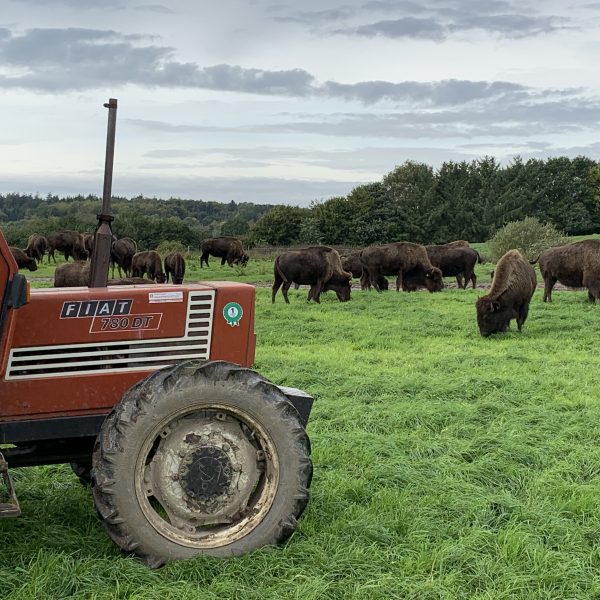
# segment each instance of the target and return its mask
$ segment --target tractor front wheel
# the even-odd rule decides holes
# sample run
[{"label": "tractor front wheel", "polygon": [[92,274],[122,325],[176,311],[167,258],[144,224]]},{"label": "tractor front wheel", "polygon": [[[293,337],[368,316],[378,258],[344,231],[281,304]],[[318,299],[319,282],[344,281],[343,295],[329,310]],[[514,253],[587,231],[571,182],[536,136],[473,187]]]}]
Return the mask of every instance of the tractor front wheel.
[{"label": "tractor front wheel", "polygon": [[172,559],[189,558],[199,554],[218,556],[239,555],[266,545],[274,545],[287,539],[296,528],[296,522],[306,506],[312,471],[309,442],[296,411],[279,389],[253,371],[222,361],[202,363],[191,361],[156,372],[129,390],[107,418],[98,437],[93,456],[92,486],[96,507],[111,538],[125,551],[134,553],[152,567],[157,567]]}]

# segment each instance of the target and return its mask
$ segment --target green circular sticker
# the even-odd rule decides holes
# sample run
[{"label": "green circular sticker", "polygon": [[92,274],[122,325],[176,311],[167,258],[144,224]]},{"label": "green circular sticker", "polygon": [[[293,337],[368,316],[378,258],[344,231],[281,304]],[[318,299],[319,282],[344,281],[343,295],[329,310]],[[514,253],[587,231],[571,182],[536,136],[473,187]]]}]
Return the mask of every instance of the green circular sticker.
[{"label": "green circular sticker", "polygon": [[243,315],[243,311],[242,307],[239,303],[235,302],[230,302],[225,305],[223,311],[223,315],[225,319],[230,326],[238,326],[241,319]]}]

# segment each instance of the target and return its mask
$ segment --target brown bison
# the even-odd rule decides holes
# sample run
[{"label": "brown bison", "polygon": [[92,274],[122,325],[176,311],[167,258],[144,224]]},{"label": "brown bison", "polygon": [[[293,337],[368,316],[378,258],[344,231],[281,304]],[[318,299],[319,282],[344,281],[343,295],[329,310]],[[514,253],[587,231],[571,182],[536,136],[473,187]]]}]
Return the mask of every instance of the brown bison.
[{"label": "brown bison", "polygon": [[204,262],[209,267],[208,259],[209,255],[221,258],[221,267],[227,262],[230,267],[234,264],[245,266],[249,260],[249,256],[244,250],[240,240],[233,237],[216,237],[206,239],[201,242],[200,247],[201,252],[200,265],[202,267]]},{"label": "brown bison", "polygon": [[91,259],[94,247],[95,239],[95,234],[90,232],[82,233],[84,248],[88,254],[88,258]]},{"label": "brown bison", "polygon": [[54,287],[67,287],[88,286],[89,284],[90,272],[90,263],[86,261],[74,261],[76,262],[62,264],[57,267],[54,274]]},{"label": "brown bison", "polygon": [[25,253],[31,258],[35,259],[39,263],[41,263],[46,252],[47,246],[47,241],[45,237],[36,233],[29,236],[27,246],[25,249]]},{"label": "brown bison", "polygon": [[510,250],[500,258],[497,264],[489,293],[476,301],[476,307],[477,321],[481,335],[486,337],[492,334],[506,332],[511,319],[516,318],[518,328],[520,332],[528,314],[530,301],[536,288],[536,276],[533,267],[517,250]]},{"label": "brown bison", "polygon": [[85,248],[83,235],[79,232],[66,230],[64,231],[52,233],[47,237],[48,255],[56,264],[55,251],[57,250],[63,253],[66,261],[72,256],[76,260],[86,260],[88,255]]},{"label": "brown bison", "polygon": [[340,257],[337,251],[325,246],[314,246],[308,248],[288,251],[276,257],[274,265],[274,282],[272,288],[272,302],[274,303],[277,292],[281,286],[285,302],[289,304],[288,291],[292,283],[310,286],[307,301],[313,300],[320,304],[320,294],[325,291],[334,290],[339,301],[350,301],[351,289],[350,281],[352,274],[343,270]]},{"label": "brown bison", "polygon": [[427,253],[432,265],[439,268],[442,272],[443,277],[456,277],[457,283],[459,288],[466,289],[470,280],[474,290],[476,286],[476,276],[474,270],[476,262],[481,262],[478,252],[469,247],[458,245],[452,243],[445,245],[429,245],[425,246]]},{"label": "brown bison", "polygon": [[[363,269],[362,264],[360,261],[360,251],[341,257],[342,262],[342,266],[344,270],[351,273],[354,278],[359,278],[361,281],[361,289],[365,289],[363,277]],[[381,290],[389,290],[389,283],[386,277],[380,275],[377,282]]]},{"label": "brown bison", "polygon": [[133,256],[131,269],[133,277],[142,277],[147,273],[148,278],[157,282],[158,283],[165,283],[166,278],[162,268],[162,262],[159,254],[155,250],[138,252]]},{"label": "brown bison", "polygon": [[137,251],[137,243],[131,237],[124,237],[113,242],[111,248],[111,255],[112,275],[114,279],[114,272],[115,266],[117,266],[119,275],[121,277],[123,271],[127,277],[131,276],[132,261],[134,256]]},{"label": "brown bison", "polygon": [[557,281],[568,287],[584,287],[588,289],[588,300],[593,303],[600,298],[600,240],[583,240],[569,244],[548,249],[542,252],[538,260],[542,276],[544,280],[544,302],[551,302],[552,290]]},{"label": "brown bison", "polygon": [[19,269],[26,268],[32,271],[37,271],[37,263],[35,259],[30,257],[22,250],[16,247],[10,246],[10,250],[17,264]]},{"label": "brown bison", "polygon": [[169,282],[169,276],[171,276],[172,283],[177,284],[182,284],[185,273],[186,263],[185,265],[185,260],[181,254],[177,252],[172,252],[165,257],[164,262],[166,281]]},{"label": "brown bison", "polygon": [[425,285],[430,292],[440,291],[443,286],[442,272],[431,264],[424,246],[409,242],[396,242],[393,243],[365,248],[360,255],[361,262],[363,266],[363,277],[366,287],[373,285],[378,292],[382,291],[377,282],[380,276],[396,276],[396,289],[398,292],[403,285],[404,275],[408,273],[423,277]]}]

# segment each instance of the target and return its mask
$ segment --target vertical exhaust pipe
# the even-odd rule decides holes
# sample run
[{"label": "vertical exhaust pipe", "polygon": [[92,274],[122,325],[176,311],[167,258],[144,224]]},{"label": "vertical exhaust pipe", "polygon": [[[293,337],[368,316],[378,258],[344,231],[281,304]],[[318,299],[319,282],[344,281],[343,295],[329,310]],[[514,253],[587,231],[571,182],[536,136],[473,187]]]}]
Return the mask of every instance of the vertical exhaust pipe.
[{"label": "vertical exhaust pipe", "polygon": [[112,178],[113,170],[116,123],[117,99],[111,99],[103,105],[109,110],[108,119],[105,166],[104,176],[103,199],[101,213],[97,215],[98,223],[94,239],[94,250],[92,255],[90,271],[89,288],[106,287],[107,283],[112,243],[112,232],[110,224],[114,218],[111,213]]}]

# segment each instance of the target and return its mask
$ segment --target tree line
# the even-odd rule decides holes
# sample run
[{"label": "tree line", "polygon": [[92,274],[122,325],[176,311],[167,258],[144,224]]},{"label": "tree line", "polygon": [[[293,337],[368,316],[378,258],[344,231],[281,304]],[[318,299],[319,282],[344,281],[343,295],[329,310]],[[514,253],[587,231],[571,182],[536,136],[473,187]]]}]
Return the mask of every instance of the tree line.
[{"label": "tree line", "polygon": [[384,176],[381,181],[356,187],[346,196],[313,203],[307,209],[285,206],[275,207],[255,223],[250,232],[255,241],[278,245],[310,243],[359,246],[405,240],[429,244],[439,244],[458,239],[480,242],[488,240],[507,223],[533,217],[573,236],[600,232],[600,165],[589,158],[580,156],[572,159],[566,157],[523,160],[517,157],[508,166],[502,166],[492,157],[468,162],[446,162],[437,171],[427,164],[408,161]]},{"label": "tree line", "polygon": [[[509,222],[533,217],[573,236],[600,232],[600,164],[588,158],[579,156],[524,160],[518,157],[504,167],[492,157],[471,161],[445,162],[437,171],[427,164],[409,161],[398,166],[379,181],[355,187],[348,195],[312,202],[308,208],[285,205],[267,205],[234,202],[224,203],[175,199],[163,200],[141,197],[112,199],[115,218],[113,229],[118,236],[130,236],[137,240],[142,248],[155,248],[164,240],[175,240],[186,246],[197,247],[202,239],[216,235],[231,235],[242,237],[249,246],[267,244],[277,245],[314,244],[364,246],[368,244],[407,240],[423,243],[443,243],[457,239],[466,239],[473,242],[484,241]],[[28,234],[34,231],[44,234],[61,229],[94,230],[101,200],[93,196],[64,198],[9,194],[0,196],[0,224],[10,244],[25,245]]]},{"label": "tree line", "polygon": [[[227,203],[187,200],[173,198],[166,200],[140,196],[129,199],[120,197],[112,197],[112,211],[115,217],[112,227],[114,233],[119,237],[130,236],[138,242],[140,249],[153,249],[166,240],[179,242],[185,247],[197,248],[201,240],[216,235],[246,236],[253,223],[273,208],[273,205],[263,205],[246,202],[238,203],[232,201]],[[51,195],[44,197],[13,193],[0,196],[0,226],[10,244],[22,247],[26,245],[28,236],[34,232],[44,235],[61,230],[94,231],[97,224],[97,216],[101,206],[101,199],[92,195],[61,198]]]}]

